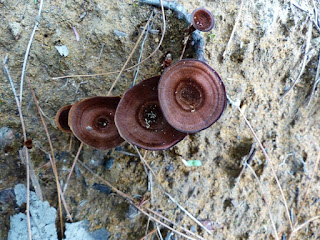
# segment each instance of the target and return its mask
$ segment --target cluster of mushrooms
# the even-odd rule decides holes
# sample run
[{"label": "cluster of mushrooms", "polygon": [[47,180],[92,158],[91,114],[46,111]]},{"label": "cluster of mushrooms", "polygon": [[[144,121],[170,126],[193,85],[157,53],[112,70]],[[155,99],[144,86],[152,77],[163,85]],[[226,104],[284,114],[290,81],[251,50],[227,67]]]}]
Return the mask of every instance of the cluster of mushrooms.
[{"label": "cluster of mushrooms", "polygon": [[[114,97],[100,96],[87,98],[74,104],[63,107],[56,113],[56,121],[58,126],[62,131],[71,132],[81,141],[94,148],[101,150],[113,148],[125,141],[142,148],[150,150],[163,150],[171,147],[183,139],[190,133],[196,133],[209,127],[218,120],[224,110],[226,103],[226,94],[224,85],[219,76],[207,63],[194,59],[183,59],[166,68],[162,75],[147,79],[127,90],[122,97]],[[189,34],[196,30],[209,31],[213,28],[214,22],[211,12],[200,7],[191,14],[192,24],[189,30]]]}]

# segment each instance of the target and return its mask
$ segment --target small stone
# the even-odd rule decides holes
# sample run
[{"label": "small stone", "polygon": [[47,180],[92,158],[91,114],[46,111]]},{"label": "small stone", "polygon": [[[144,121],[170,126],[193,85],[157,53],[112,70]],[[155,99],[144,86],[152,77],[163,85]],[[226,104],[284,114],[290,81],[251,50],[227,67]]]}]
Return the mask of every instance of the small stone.
[{"label": "small stone", "polygon": [[190,229],[194,234],[197,230],[196,226],[192,225],[190,228]]},{"label": "small stone", "polygon": [[110,158],[106,160],[105,164],[105,168],[106,170],[110,170],[112,167],[114,162],[114,158]]},{"label": "small stone", "polygon": [[1,128],[0,129],[0,148],[5,146],[10,145],[14,138],[14,134],[13,130],[8,127],[3,127]]},{"label": "small stone", "polygon": [[20,38],[21,34],[22,28],[20,24],[16,22],[10,22],[9,21],[8,26],[12,34],[16,41],[17,40]]},{"label": "small stone", "polygon": [[55,47],[58,51],[61,56],[67,57],[69,55],[69,51],[67,46],[65,45],[61,45],[63,46],[55,46]]},{"label": "small stone", "polygon": [[119,31],[120,30],[114,30],[114,34],[119,38],[126,37],[127,35],[127,33]]}]

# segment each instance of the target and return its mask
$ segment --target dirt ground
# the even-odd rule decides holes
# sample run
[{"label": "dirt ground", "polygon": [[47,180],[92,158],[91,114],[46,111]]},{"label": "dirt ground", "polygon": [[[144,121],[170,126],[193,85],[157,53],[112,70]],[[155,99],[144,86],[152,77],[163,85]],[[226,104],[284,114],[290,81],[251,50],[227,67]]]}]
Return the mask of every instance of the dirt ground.
[{"label": "dirt ground", "polygon": [[[85,146],[79,158],[101,177],[112,183],[115,187],[138,200],[144,196],[148,200],[147,206],[159,212],[171,220],[193,231],[205,239],[288,239],[292,231],[285,204],[272,171],[273,167],[281,185],[294,230],[293,239],[320,239],[320,184],[320,174],[316,160],[319,153],[320,125],[319,94],[317,90],[308,105],[316,77],[319,60],[320,39],[318,21],[320,5],[318,1],[245,0],[239,1],[179,0],[190,14],[197,7],[203,6],[212,11],[216,21],[214,29],[208,33],[202,33],[205,43],[205,52],[208,63],[218,72],[224,83],[229,98],[240,104],[240,108],[249,121],[270,158],[266,159],[248,126],[236,107],[228,104],[222,117],[211,127],[199,133],[187,136],[183,141],[167,151],[148,152],[146,159],[159,179],[151,181],[134,149],[126,142],[119,147],[105,152]],[[61,184],[65,182],[80,142],[74,138],[69,152],[70,135],[59,131],[54,120],[56,112],[60,107],[73,103],[86,97],[106,95],[116,75],[52,79],[63,75],[103,73],[120,70],[128,57],[152,11],[154,11],[152,27],[144,44],[142,58],[148,56],[156,47],[161,37],[161,12],[158,8],[142,5],[137,1],[67,0],[44,1],[39,25],[32,43],[25,76],[31,81],[46,121],[53,144]],[[111,234],[111,239],[140,239],[157,227],[152,221],[147,229],[148,218],[134,209],[127,201],[118,195],[97,190],[102,182],[79,165],[70,181],[66,196],[66,200],[71,214],[75,221],[89,220],[92,230],[106,228]],[[23,146],[21,124],[13,94],[7,77],[1,70],[0,79],[0,128],[7,127],[12,131],[10,137],[0,139],[0,239],[6,239],[10,225],[10,216],[21,210],[16,207],[11,190],[17,183],[26,183],[25,167],[21,162],[18,152]],[[39,8],[39,1],[13,0],[0,0],[0,67],[7,53],[9,57],[8,66],[18,91],[23,61]],[[57,192],[52,168],[43,166],[48,163],[49,145],[28,85],[24,83],[23,111],[28,137],[33,140],[33,148],[29,151],[44,197],[52,206],[57,207]],[[158,52],[149,60],[140,66],[137,82],[162,73],[163,56],[170,51],[176,62],[181,52],[184,33],[188,26],[170,10],[166,10],[166,33],[164,41]],[[118,96],[131,86],[135,71],[123,73],[111,95]],[[199,226],[165,195],[165,191],[213,232],[211,236]],[[240,176],[243,161],[249,153],[253,143],[256,151],[249,165]],[[186,167],[181,159],[202,161],[201,167]],[[61,56],[55,46],[68,46],[69,56]],[[128,66],[139,62],[140,44]],[[284,97],[283,95],[296,80],[303,67],[303,71],[294,87]],[[169,229],[159,228],[164,238],[170,234]],[[185,57],[195,57],[190,46]],[[173,239],[184,239],[176,234]],[[308,196],[303,201],[309,185]],[[273,223],[277,232],[276,238]],[[78,41],[75,32],[79,35]]]}]

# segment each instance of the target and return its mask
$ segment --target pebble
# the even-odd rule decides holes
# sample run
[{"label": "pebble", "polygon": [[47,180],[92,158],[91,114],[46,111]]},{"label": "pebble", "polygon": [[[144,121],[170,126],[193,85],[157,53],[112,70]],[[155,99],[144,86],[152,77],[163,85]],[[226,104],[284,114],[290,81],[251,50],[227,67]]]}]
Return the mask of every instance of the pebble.
[{"label": "pebble", "polygon": [[110,170],[112,167],[114,162],[114,158],[110,158],[106,160],[105,164],[105,168],[106,170]]},{"label": "pebble", "polygon": [[0,147],[4,147],[5,146],[10,145],[14,138],[14,134],[13,130],[8,127],[4,127],[0,128]]}]

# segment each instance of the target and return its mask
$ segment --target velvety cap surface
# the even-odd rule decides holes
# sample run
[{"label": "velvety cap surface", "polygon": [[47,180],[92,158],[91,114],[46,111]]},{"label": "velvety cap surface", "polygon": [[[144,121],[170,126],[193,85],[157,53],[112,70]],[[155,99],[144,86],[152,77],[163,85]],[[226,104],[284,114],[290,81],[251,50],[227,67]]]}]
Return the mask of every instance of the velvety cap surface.
[{"label": "velvety cap surface", "polygon": [[164,117],[161,110],[158,99],[158,83],[161,76],[157,76],[143,81],[140,83],[134,86],[125,93],[120,102],[116,112],[115,121],[121,136],[127,141],[142,148],[152,150],[161,150],[169,148],[184,138],[186,134],[182,133],[170,126]]},{"label": "velvety cap surface", "polygon": [[88,98],[74,104],[71,108],[69,114],[69,125],[72,131],[77,138],[81,141],[92,147],[97,149],[104,150],[109,149],[115,147],[124,141],[120,136],[114,122],[114,117],[116,109],[121,98],[119,97],[109,97],[100,96],[96,97]]},{"label": "velvety cap surface", "polygon": [[170,125],[180,131],[188,133],[194,133],[209,127],[216,121],[218,120],[224,110],[226,103],[226,94],[224,85],[219,76],[211,67],[202,61],[189,59],[179,61],[165,70],[161,77],[158,88],[160,105],[163,113]]}]

